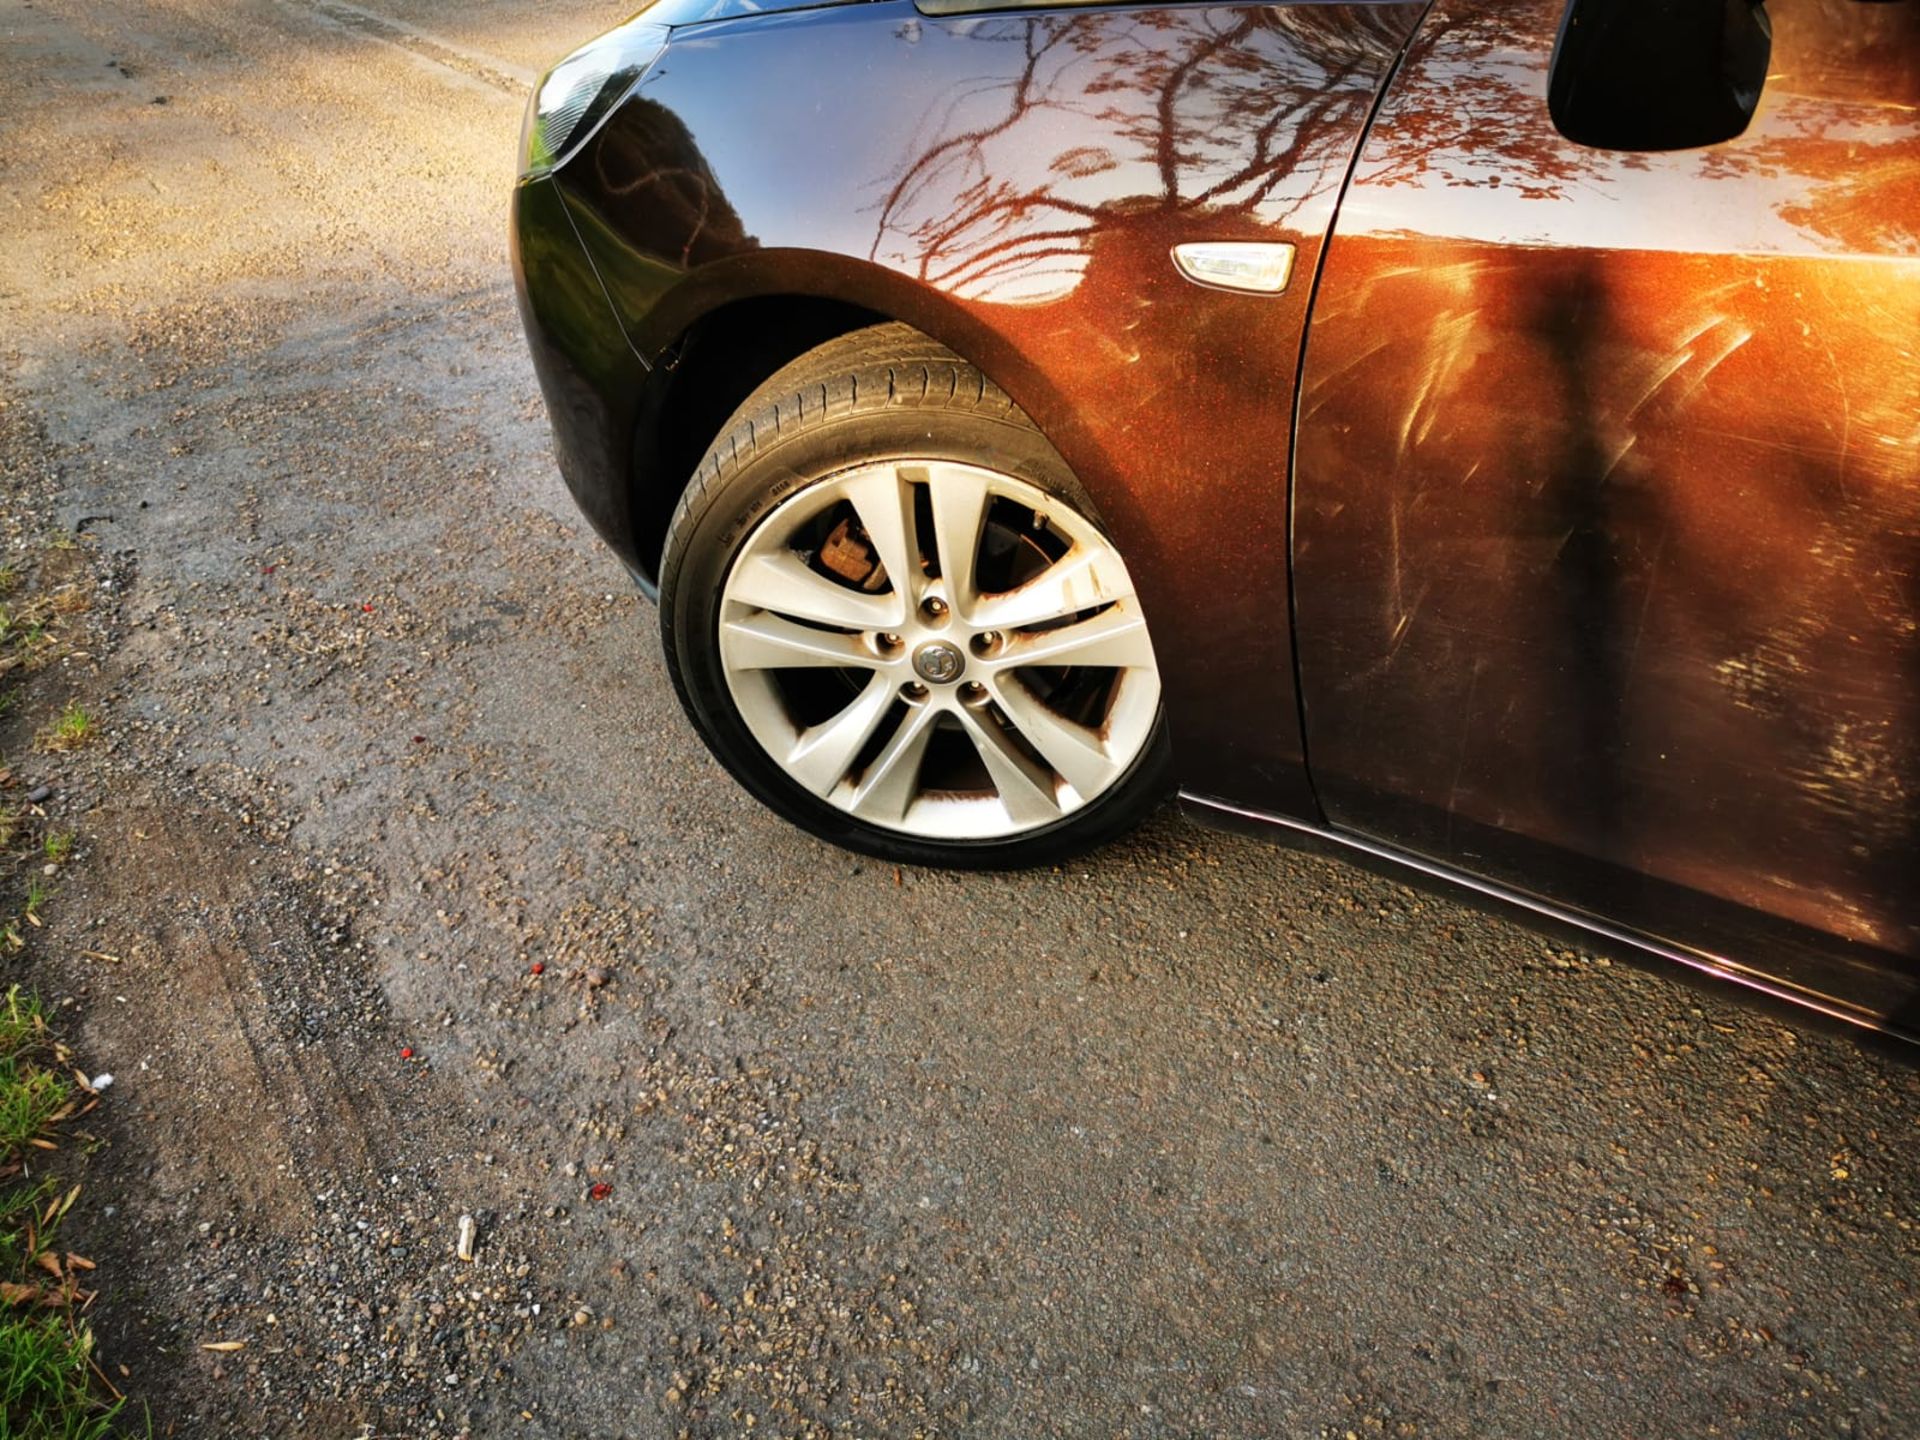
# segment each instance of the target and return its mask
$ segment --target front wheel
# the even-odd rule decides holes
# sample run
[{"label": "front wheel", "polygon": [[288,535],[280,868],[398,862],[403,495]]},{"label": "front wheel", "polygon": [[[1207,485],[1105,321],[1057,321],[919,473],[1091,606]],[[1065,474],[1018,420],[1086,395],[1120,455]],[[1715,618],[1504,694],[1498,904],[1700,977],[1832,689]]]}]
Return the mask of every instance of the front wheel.
[{"label": "front wheel", "polygon": [[881,326],[832,341],[789,365],[750,398],[709,452],[670,527],[662,573],[661,614],[668,663],[687,711],[715,756],[772,809],[835,844],[907,863],[975,867],[1041,864],[1102,841],[1133,823],[1163,795],[1168,751],[1153,648],[1127,568],[1065,464],[1005,394],[952,354],[903,326]]}]

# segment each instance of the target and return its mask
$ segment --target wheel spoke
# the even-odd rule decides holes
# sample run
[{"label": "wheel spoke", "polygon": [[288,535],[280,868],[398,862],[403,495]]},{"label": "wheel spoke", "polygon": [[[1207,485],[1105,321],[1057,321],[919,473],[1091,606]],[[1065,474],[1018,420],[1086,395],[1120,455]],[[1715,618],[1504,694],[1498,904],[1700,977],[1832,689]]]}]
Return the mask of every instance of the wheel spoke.
[{"label": "wheel spoke", "polygon": [[869,741],[894,700],[894,687],[883,675],[875,674],[857,697],[835,716],[800,733],[784,761],[790,774],[817,795],[825,796],[844,779],[858,753]]},{"label": "wheel spoke", "polygon": [[913,508],[913,487],[901,477],[896,467],[873,468],[846,482],[844,492],[854,508],[864,531],[880,557],[895,596],[905,605],[913,604],[924,574]]},{"label": "wheel spoke", "polygon": [[1114,605],[1087,619],[1055,629],[1017,635],[997,662],[1000,669],[1032,665],[1050,665],[1129,668],[1153,666],[1154,660],[1144,621],[1132,605]]},{"label": "wheel spoke", "polygon": [[1017,589],[981,599],[971,620],[975,625],[1009,630],[1051,622],[1132,595],[1131,583],[1117,555],[1104,545],[1080,543],[1039,575]]},{"label": "wheel spoke", "polygon": [[1106,748],[1102,735],[1053,712],[1011,675],[993,687],[995,699],[1021,736],[1037,751],[1082,798],[1095,796],[1110,782],[1119,767]]},{"label": "wheel spoke", "polygon": [[722,643],[727,664],[741,670],[826,667],[845,668],[876,668],[879,661],[858,637],[838,632],[813,629],[764,611],[722,623]]},{"label": "wheel spoke", "polygon": [[1051,779],[1018,750],[1000,728],[973,711],[962,706],[956,712],[986,768],[1011,822],[1028,827],[1058,817],[1062,810]]},{"label": "wheel spoke", "polygon": [[961,620],[970,620],[978,598],[975,573],[991,492],[986,476],[970,469],[947,468],[934,471],[929,486],[932,527],[947,599]]},{"label": "wheel spoke", "polygon": [[854,792],[845,802],[848,810],[875,823],[896,824],[902,820],[915,795],[920,768],[930,740],[938,711],[929,704],[910,709],[902,724],[870,764]]},{"label": "wheel spoke", "polygon": [[882,630],[898,626],[905,618],[904,604],[898,595],[870,594],[834,582],[812,571],[797,553],[783,548],[744,559],[726,585],[727,599],[793,618],[852,629]]}]

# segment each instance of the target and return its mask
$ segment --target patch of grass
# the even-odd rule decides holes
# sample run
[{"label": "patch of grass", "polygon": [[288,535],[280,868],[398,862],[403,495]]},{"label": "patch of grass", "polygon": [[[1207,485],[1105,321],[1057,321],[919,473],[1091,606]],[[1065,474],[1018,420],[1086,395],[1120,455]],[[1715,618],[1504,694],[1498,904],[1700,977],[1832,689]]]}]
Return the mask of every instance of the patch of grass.
[{"label": "patch of grass", "polygon": [[90,742],[98,734],[98,721],[78,700],[70,700],[57,719],[40,737],[39,744],[42,751],[63,752],[75,750]]},{"label": "patch of grass", "polygon": [[22,1055],[46,1044],[47,1029],[43,1009],[35,997],[14,985],[0,1002],[0,1059],[15,1061]]},{"label": "patch of grass", "polygon": [[53,1072],[36,1066],[22,1066],[9,1061],[0,1061],[0,1148],[23,1149],[72,1101],[74,1087]]},{"label": "patch of grass", "polygon": [[56,1198],[54,1182],[48,1177],[33,1183],[18,1183],[9,1188],[0,1189],[0,1273],[10,1276],[20,1275],[33,1263],[34,1253],[43,1244],[39,1221],[46,1208]]},{"label": "patch of grass", "polygon": [[51,895],[51,888],[43,877],[35,877],[30,883],[22,910],[31,922],[38,924],[39,913]]},{"label": "patch of grass", "polygon": [[70,1080],[49,1065],[51,1046],[42,1009],[35,998],[14,985],[0,1004],[0,1157],[10,1158],[26,1147],[73,1098],[75,1088]]},{"label": "patch of grass", "polygon": [[0,850],[4,850],[11,845],[20,832],[21,814],[18,808],[0,804]]},{"label": "patch of grass", "polygon": [[48,621],[51,607],[44,601],[34,600],[17,607],[0,605],[0,674],[15,669],[31,669],[43,664],[56,647]]},{"label": "patch of grass", "polygon": [[0,1422],[1,1432],[18,1440],[103,1440],[115,1434],[117,1405],[106,1409],[95,1403],[88,1378],[91,1365],[91,1335],[83,1328],[76,1331],[63,1315],[41,1315],[0,1320]]},{"label": "patch of grass", "polygon": [[116,1433],[121,1401],[104,1401],[92,1357],[93,1335],[78,1311],[85,1298],[77,1278],[91,1270],[90,1263],[57,1249],[53,1240],[79,1189],[64,1191],[39,1172],[54,1126],[74,1110],[80,1090],[67,1075],[67,1057],[49,1035],[39,1002],[16,986],[0,1001],[0,1436],[21,1440],[105,1440]]},{"label": "patch of grass", "polygon": [[42,843],[42,851],[47,861],[56,864],[64,863],[72,854],[76,839],[75,833],[71,831],[48,832]]}]

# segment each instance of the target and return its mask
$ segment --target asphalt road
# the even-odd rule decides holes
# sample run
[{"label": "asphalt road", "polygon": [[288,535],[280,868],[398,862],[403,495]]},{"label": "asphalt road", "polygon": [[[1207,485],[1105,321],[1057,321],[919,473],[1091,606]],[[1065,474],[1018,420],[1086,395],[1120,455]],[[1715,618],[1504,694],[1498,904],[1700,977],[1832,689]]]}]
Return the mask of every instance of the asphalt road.
[{"label": "asphalt road", "polygon": [[[34,981],[64,997],[89,1065],[116,1073],[76,1233],[99,1261],[101,1359],[168,1435],[354,1436],[1912,1436],[1920,1427],[1920,1075],[1909,1066],[1328,861],[1194,828],[1171,813],[1081,865],[1006,877],[900,872],[820,847],[747,802],[704,753],[670,697],[648,608],[570,510],[553,469],[505,268],[506,203],[527,77],[624,6],[321,0],[4,0],[0,161],[0,448],[17,529],[87,534],[103,593],[91,655],[64,666],[35,704],[82,694],[106,716],[106,740],[88,757],[23,761],[84,839],[28,957]],[[452,1257],[459,1215],[478,1220],[478,1259]]]}]

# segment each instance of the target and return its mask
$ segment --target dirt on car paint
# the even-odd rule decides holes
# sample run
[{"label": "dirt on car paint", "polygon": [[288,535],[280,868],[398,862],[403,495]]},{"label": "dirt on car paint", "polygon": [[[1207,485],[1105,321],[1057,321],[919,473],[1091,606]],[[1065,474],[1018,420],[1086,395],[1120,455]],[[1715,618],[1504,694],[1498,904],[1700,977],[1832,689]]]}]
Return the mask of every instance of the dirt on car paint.
[{"label": "dirt on car paint", "polygon": [[[101,1269],[94,1316],[105,1372],[176,1435],[1575,1435],[1643,1433],[1898,1436],[1920,1398],[1920,1081],[1910,1067],[1333,864],[1162,820],[1079,866],[1007,877],[902,872],[824,849],[759,812],[704,755],[672,704],[646,605],[589,539],[556,482],[504,270],[505,203],[525,76],[625,7],[160,0],[113,9],[25,0],[4,12],[9,64],[37,98],[0,119],[11,219],[0,305],[8,546],[31,564],[57,544],[95,589],[83,646],[37,677],[4,732],[6,756],[80,842],[23,953],[5,964],[65,1007],[84,1053],[114,1075],[72,1224]],[[35,730],[76,695],[101,716],[95,743],[59,756],[33,750]],[[475,1220],[475,1260],[455,1256],[461,1216]]]}]

